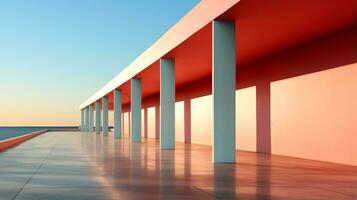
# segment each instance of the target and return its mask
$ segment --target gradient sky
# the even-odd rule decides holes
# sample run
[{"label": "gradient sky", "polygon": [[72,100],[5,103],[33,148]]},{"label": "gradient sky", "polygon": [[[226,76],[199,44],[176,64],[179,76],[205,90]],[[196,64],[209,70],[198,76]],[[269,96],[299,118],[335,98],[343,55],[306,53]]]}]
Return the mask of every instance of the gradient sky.
[{"label": "gradient sky", "polygon": [[80,116],[78,107],[81,103],[104,85],[154,42],[200,1],[197,0],[75,0],[0,0],[0,100],[1,104],[0,115],[0,126],[41,125],[78,125]]}]

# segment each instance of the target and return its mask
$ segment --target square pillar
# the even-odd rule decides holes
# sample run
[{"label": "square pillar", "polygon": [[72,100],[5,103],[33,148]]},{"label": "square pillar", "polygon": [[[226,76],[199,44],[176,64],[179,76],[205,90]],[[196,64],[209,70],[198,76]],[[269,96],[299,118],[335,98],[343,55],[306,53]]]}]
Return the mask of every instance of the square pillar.
[{"label": "square pillar", "polygon": [[81,114],[81,118],[80,131],[84,131],[84,110],[82,109],[80,110]]},{"label": "square pillar", "polygon": [[95,102],[96,112],[96,125],[95,130],[96,134],[100,134],[101,132],[101,103],[98,101]]},{"label": "square pillar", "polygon": [[175,61],[172,59],[160,59],[160,145],[161,149],[175,149]]},{"label": "square pillar", "polygon": [[212,60],[212,84],[213,106],[213,151],[213,163],[236,163],[236,146],[235,103],[236,81],[236,58],[235,21],[218,21],[214,20],[212,26]]},{"label": "square pillar", "polygon": [[122,133],[121,132],[121,122],[122,102],[122,95],[120,90],[115,89],[114,92],[114,134],[116,139],[117,139],[121,138]]},{"label": "square pillar", "polygon": [[103,118],[103,135],[107,136],[109,131],[108,130],[108,106],[109,108],[108,103],[108,98],[109,97],[105,96],[102,98],[102,102]]},{"label": "square pillar", "polygon": [[83,130],[83,132],[86,132],[86,108],[83,109],[84,117]]},{"label": "square pillar", "polygon": [[88,132],[89,130],[89,119],[90,121],[89,116],[89,107],[86,107],[85,112],[85,131]]},{"label": "square pillar", "polygon": [[131,140],[132,143],[137,142],[141,142],[141,80],[139,79],[135,78],[131,79],[131,103],[130,126],[131,132],[130,136]]},{"label": "square pillar", "polygon": [[89,108],[89,130],[87,131],[91,132],[93,131],[94,123],[94,110],[92,105],[90,105]]},{"label": "square pillar", "polygon": [[271,154],[271,89],[270,82],[264,81],[259,81],[256,85],[256,152],[260,153],[264,153]]}]

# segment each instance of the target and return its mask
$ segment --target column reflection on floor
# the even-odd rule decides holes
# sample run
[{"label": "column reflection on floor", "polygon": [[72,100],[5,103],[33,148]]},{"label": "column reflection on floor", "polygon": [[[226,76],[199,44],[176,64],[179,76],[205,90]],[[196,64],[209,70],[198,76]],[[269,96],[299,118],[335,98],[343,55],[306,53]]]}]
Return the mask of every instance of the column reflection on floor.
[{"label": "column reflection on floor", "polygon": [[271,198],[271,158],[269,154],[260,154],[262,155],[256,157],[256,164],[257,162],[256,169],[256,189],[255,193],[256,199],[263,199],[270,200]]},{"label": "column reflection on floor", "polygon": [[213,184],[213,188],[214,196],[219,199],[221,198],[224,199],[235,199],[236,197],[236,190],[235,192],[236,186],[236,182],[235,184],[236,178],[236,167],[235,165],[227,164],[214,164],[213,167],[213,179],[214,183]]},{"label": "column reflection on floor", "polygon": [[175,151],[173,150],[162,150],[160,154],[160,199],[170,199],[170,196],[175,193],[176,186],[175,171]]}]

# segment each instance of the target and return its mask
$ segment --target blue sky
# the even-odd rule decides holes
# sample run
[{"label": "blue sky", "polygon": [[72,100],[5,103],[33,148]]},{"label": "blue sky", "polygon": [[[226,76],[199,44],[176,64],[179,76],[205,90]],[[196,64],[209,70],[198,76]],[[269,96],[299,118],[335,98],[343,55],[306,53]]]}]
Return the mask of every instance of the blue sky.
[{"label": "blue sky", "polygon": [[117,74],[154,42],[199,2],[199,0],[106,0],[0,0],[0,88],[1,94],[0,125],[77,125],[79,120],[78,105],[91,95]]}]

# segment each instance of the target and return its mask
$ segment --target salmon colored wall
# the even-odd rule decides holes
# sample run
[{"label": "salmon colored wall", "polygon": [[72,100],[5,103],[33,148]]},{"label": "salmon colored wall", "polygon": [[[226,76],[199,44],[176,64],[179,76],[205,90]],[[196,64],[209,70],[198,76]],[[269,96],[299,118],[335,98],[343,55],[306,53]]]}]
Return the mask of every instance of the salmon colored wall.
[{"label": "salmon colored wall", "polygon": [[151,107],[149,108],[148,109],[148,137],[151,138],[155,138],[155,113],[156,115],[155,111],[155,107]]},{"label": "salmon colored wall", "polygon": [[108,125],[111,127],[115,126],[114,125],[114,111],[109,110],[108,113]]},{"label": "salmon colored wall", "polygon": [[175,140],[180,142],[184,142],[185,135],[184,134],[184,102],[182,101],[175,103]]},{"label": "salmon colored wall", "polygon": [[124,113],[124,134],[129,134],[129,113]]},{"label": "salmon colored wall", "polygon": [[141,136],[144,137],[145,137],[145,113],[144,109],[141,109]]},{"label": "salmon colored wall", "polygon": [[237,145],[236,149],[251,151],[256,151],[256,96],[256,92],[255,87],[248,87],[250,88],[241,89],[236,92],[236,145]]},{"label": "salmon colored wall", "polygon": [[357,84],[357,63],[349,65],[345,65],[338,68],[315,73],[285,80],[273,82],[271,86],[271,103],[272,135],[272,153],[277,154],[312,159],[357,165],[357,92],[356,88]]},{"label": "salmon colored wall", "polygon": [[208,96],[207,96],[196,98],[191,100],[191,142],[196,144],[211,145],[212,143],[212,134],[211,136],[212,128],[212,112],[213,103],[211,95]]}]

